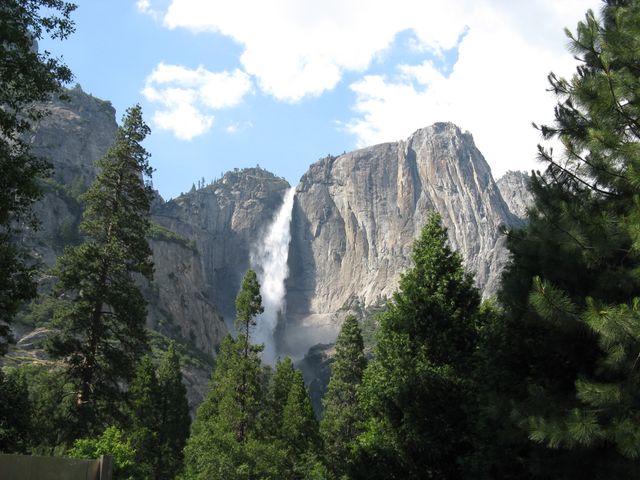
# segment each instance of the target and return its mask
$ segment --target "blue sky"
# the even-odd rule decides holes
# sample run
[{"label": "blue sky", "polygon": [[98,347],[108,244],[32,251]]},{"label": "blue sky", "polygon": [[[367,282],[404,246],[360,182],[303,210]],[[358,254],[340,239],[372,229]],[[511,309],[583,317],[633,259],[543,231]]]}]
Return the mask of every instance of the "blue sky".
[{"label": "blue sky", "polygon": [[146,143],[155,170],[154,184],[165,198],[175,197],[203,176],[208,181],[233,168],[260,165],[295,184],[311,163],[322,157],[381,142],[405,139],[415,130],[437,121],[452,121],[471,132],[497,177],[507,170],[535,168],[535,148],[539,138],[530,123],[550,121],[554,100],[545,90],[548,71],[570,74],[575,63],[565,49],[564,26],[573,28],[588,8],[598,8],[596,0],[530,0],[524,3],[505,0],[325,0],[316,3],[309,0],[76,0],[76,33],[63,42],[42,42],[41,47],[64,57],[84,91],[113,103],[119,120],[127,107],[140,102],[152,132]]}]

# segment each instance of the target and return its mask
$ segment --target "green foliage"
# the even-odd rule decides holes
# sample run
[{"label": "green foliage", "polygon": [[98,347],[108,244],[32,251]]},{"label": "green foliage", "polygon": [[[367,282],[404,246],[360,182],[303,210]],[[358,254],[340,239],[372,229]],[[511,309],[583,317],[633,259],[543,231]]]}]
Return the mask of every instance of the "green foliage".
[{"label": "green foliage", "polygon": [[249,349],[248,359],[244,358],[246,339],[234,340],[228,335],[221,345],[207,398],[199,408],[185,450],[185,468],[184,479],[224,479],[251,478],[255,473],[256,465],[250,452],[263,452],[256,437],[260,406],[262,402],[262,388],[260,362],[258,355],[259,350]]},{"label": "green foliage", "polygon": [[162,395],[154,367],[149,356],[145,355],[137,366],[134,376],[129,386],[129,411],[127,427],[130,443],[136,451],[136,461],[149,466],[150,471],[154,472],[159,464],[162,453],[159,438],[159,430],[162,426],[161,421],[161,399]]},{"label": "green foliage", "polygon": [[176,351],[175,343],[171,343],[158,368],[158,381],[161,394],[160,403],[160,415],[158,440],[160,452],[159,462],[156,469],[156,478],[175,478],[176,474],[183,468],[183,451],[189,434],[191,421],[186,389],[183,383],[180,367],[180,360]]},{"label": "green foliage", "polygon": [[11,371],[8,375],[0,368],[0,453],[26,453],[30,444],[32,423],[31,418],[31,404],[29,398],[27,384],[15,371]]},{"label": "green foliage", "polygon": [[96,459],[103,455],[109,455],[113,456],[114,462],[113,480],[145,480],[151,478],[151,474],[149,466],[138,461],[138,456],[136,450],[129,439],[127,439],[121,430],[114,426],[110,426],[98,438],[91,438],[79,439],[75,441],[73,448],[69,450],[68,455],[73,458],[88,459]]},{"label": "green foliage", "polygon": [[153,364],[150,357],[145,355],[138,365],[133,379],[130,384],[128,394],[129,398],[127,419],[125,429],[136,452],[136,458],[138,462],[149,466],[151,477],[156,479],[175,478],[182,467],[183,451],[189,432],[190,420],[188,404],[180,370],[180,363],[173,343],[171,343],[157,370]]},{"label": "green foliage", "polygon": [[154,222],[151,222],[148,234],[147,235],[149,239],[177,244],[195,253],[199,253],[194,242],[168,228]]},{"label": "green foliage", "polygon": [[493,407],[483,411],[484,428],[490,429],[501,416],[504,425],[492,439],[496,450],[489,455],[492,471],[511,472],[512,478],[597,478],[604,477],[635,478],[640,472],[638,465],[640,429],[639,389],[640,379],[636,363],[640,350],[640,318],[636,309],[640,290],[638,237],[639,228],[640,136],[637,94],[640,83],[637,66],[640,58],[640,2],[635,0],[605,1],[600,19],[590,10],[574,33],[569,32],[570,48],[580,63],[570,80],[550,74],[551,87],[558,99],[554,125],[539,127],[545,139],[557,138],[563,147],[559,155],[540,146],[540,159],[548,165],[545,173],[534,175],[530,186],[535,200],[526,228],[509,233],[508,244],[513,258],[505,273],[500,298],[505,313],[487,329],[483,371],[487,373],[486,389]]},{"label": "green foliage", "polygon": [[287,460],[292,464],[291,468],[294,473],[304,474],[309,466],[309,456],[319,453],[320,441],[317,421],[314,414],[310,399],[303,380],[302,375],[299,371],[295,371],[283,413],[281,432],[281,436],[287,448]]},{"label": "green foliage", "polygon": [[464,271],[459,256],[447,246],[446,230],[441,226],[439,216],[433,214],[413,247],[413,267],[402,276],[399,289],[380,320],[374,359],[366,369],[360,391],[361,404],[367,418],[364,431],[358,439],[355,478],[458,478],[461,474],[460,461],[470,451],[471,421],[470,415],[473,404],[473,386],[470,375],[480,316],[480,298],[471,276]]},{"label": "green foliage", "polygon": [[262,299],[260,292],[260,288],[255,271],[249,270],[244,276],[240,291],[236,299],[236,314],[235,325],[238,332],[248,338],[252,327],[255,326],[255,317],[263,312]]},{"label": "green foliage", "polygon": [[149,153],[140,145],[150,130],[143,121],[140,106],[135,106],[127,111],[122,125],[117,131],[115,143],[98,163],[99,171],[97,178],[83,197],[86,204],[81,229],[87,237],[83,244],[67,248],[64,255],[58,259],[55,271],[58,281],[51,296],[58,298],[52,324],[59,332],[51,338],[46,349],[55,358],[64,359],[68,373],[76,388],[76,409],[73,421],[78,436],[95,433],[116,420],[122,395],[122,384],[131,378],[137,359],[146,345],[145,321],[146,305],[133,274],[141,274],[150,279],[152,272],[151,252],[146,237],[149,226],[149,210],[153,192],[142,180],[153,172],[148,162]]},{"label": "green foliage", "polygon": [[73,31],[73,23],[69,17],[75,6],[62,0],[8,0],[3,2],[0,13],[0,106],[0,187],[0,320],[0,355],[6,353],[7,345],[10,340],[9,324],[21,303],[34,297],[36,293],[33,279],[34,269],[29,266],[25,252],[15,241],[20,225],[26,222],[36,225],[31,213],[31,206],[41,195],[39,180],[49,175],[50,166],[47,160],[33,156],[23,135],[31,129],[31,124],[45,113],[33,103],[48,100],[49,96],[60,91],[62,85],[70,81],[72,77],[70,70],[61,62],[47,53],[38,53],[34,47],[34,42],[45,37],[64,39]]},{"label": "green foliage", "polygon": [[262,433],[268,437],[275,438],[280,438],[282,426],[282,421],[284,409],[287,403],[289,393],[294,380],[295,370],[293,363],[289,357],[285,357],[277,362],[274,372],[270,379],[266,396],[266,405],[262,412],[263,419],[261,429]]},{"label": "green foliage", "polygon": [[336,342],[336,352],[331,369],[331,376],[326,394],[323,400],[324,408],[323,416],[320,426],[324,447],[324,453],[329,467],[337,478],[347,473],[349,468],[351,452],[354,446],[354,442],[361,431],[364,418],[358,399],[359,390],[367,360],[364,355],[364,343],[358,322],[354,316],[348,316],[344,321]]},{"label": "green foliage", "polygon": [[30,450],[31,454],[50,455],[57,453],[70,445],[71,434],[68,420],[69,412],[73,410],[74,391],[72,385],[68,382],[64,373],[59,367],[53,367],[49,365],[25,364],[15,371],[28,387],[28,400],[30,404],[31,425],[29,430],[30,436]]}]

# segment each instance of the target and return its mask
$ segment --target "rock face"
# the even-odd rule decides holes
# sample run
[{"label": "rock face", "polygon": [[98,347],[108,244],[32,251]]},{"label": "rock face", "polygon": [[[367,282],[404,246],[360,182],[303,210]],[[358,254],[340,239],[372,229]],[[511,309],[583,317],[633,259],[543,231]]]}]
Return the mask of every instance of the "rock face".
[{"label": "rock face", "polygon": [[[328,157],[313,164],[297,186],[292,216],[285,320],[278,330],[280,351],[301,358],[313,344],[334,342],[343,315],[354,310],[368,311],[385,301],[396,289],[400,275],[410,264],[411,247],[431,211],[439,211],[448,230],[452,247],[459,250],[485,296],[494,294],[507,253],[498,227],[517,224],[521,221],[510,212],[484,158],[475,146],[471,135],[448,123],[439,123],[416,132],[405,141],[374,146],[335,157]],[[228,329],[235,314],[235,299],[244,273],[250,266],[251,251],[260,242],[281,204],[289,185],[285,180],[259,168],[231,171],[214,183],[166,202],[158,197],[152,208],[152,220],[156,225],[150,239],[155,261],[154,283],[143,285],[149,304],[148,326],[164,335],[180,339],[202,351],[212,355]],[[29,139],[35,152],[51,158],[55,169],[54,178],[47,182],[45,199],[36,207],[44,226],[37,232],[28,232],[24,239],[41,262],[51,266],[65,245],[81,241],[78,231],[82,208],[78,198],[96,176],[95,163],[110,147],[116,131],[115,112],[111,105],[75,89],[69,92],[70,102],[53,101],[47,106],[52,112]],[[499,182],[504,195],[518,216],[526,204],[525,175],[512,171]],[[193,406],[204,392],[208,371],[190,367],[187,377]]]},{"label": "rock face", "polygon": [[[34,208],[42,226],[36,232],[26,232],[24,240],[38,260],[46,266],[52,266],[66,245],[77,243],[82,240],[77,229],[83,215],[79,196],[92,182],[97,172],[95,162],[104,155],[113,143],[117,128],[114,109],[110,103],[94,98],[77,87],[67,92],[68,101],[55,99],[43,106],[51,113],[42,119],[27,139],[31,144],[33,152],[50,160],[54,169],[52,178],[47,180],[44,187],[45,196]],[[154,256],[155,270],[154,283],[143,286],[149,305],[148,326],[168,336],[189,339],[197,348],[214,355],[216,346],[228,331],[204,287],[207,283],[198,250],[169,236],[159,236],[150,242]],[[164,204],[159,198],[154,205]]]},{"label": "rock face", "polygon": [[531,193],[528,189],[528,184],[530,177],[526,172],[518,171],[509,171],[500,178],[496,182],[501,194],[509,209],[513,214],[523,221],[526,217],[526,209],[533,204],[533,197]]},{"label": "rock face", "polygon": [[[229,172],[215,183],[172,200],[154,208],[153,217],[155,221],[188,239],[194,244],[205,279],[204,283],[196,286],[197,290],[209,291],[212,302],[227,320],[231,321],[235,315],[235,298],[239,290],[242,278],[249,267],[250,253],[253,246],[260,240],[282,202],[289,185],[285,180],[259,168]],[[174,259],[168,258],[169,264],[174,264]]]},{"label": "rock face", "polygon": [[34,154],[46,157],[54,164],[54,179],[60,184],[79,189],[88,186],[96,175],[95,161],[104,155],[113,142],[117,128],[115,117],[115,111],[110,102],[101,100],[83,92],[79,86],[66,92],[69,101],[53,100],[43,106],[51,113],[39,122],[29,139]]},{"label": "rock face", "polygon": [[400,273],[410,265],[411,246],[430,212],[438,210],[448,231],[452,247],[460,251],[467,267],[476,274],[477,283],[486,296],[495,292],[500,271],[507,257],[498,227],[518,221],[510,213],[492,177],[489,166],[475,146],[471,135],[448,123],[440,123],[417,131],[405,141],[374,146],[336,157],[328,157],[312,165],[298,186],[293,215],[289,264],[291,273],[287,283],[287,323],[284,335],[284,349],[296,357],[313,343],[334,341],[341,317],[335,313],[348,310],[354,305],[367,306],[376,304],[389,297],[397,287]]}]

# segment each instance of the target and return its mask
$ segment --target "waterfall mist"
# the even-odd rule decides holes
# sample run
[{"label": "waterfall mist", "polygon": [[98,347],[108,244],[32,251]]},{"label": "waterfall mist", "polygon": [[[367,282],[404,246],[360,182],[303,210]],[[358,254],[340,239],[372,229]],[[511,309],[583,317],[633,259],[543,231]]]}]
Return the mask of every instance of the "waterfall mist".
[{"label": "waterfall mist", "polygon": [[264,313],[257,318],[257,325],[253,334],[254,343],[264,343],[262,358],[264,362],[272,365],[275,363],[276,355],[274,332],[277,326],[279,315],[285,312],[285,281],[289,275],[288,262],[289,245],[291,236],[290,227],[295,191],[295,187],[291,187],[285,194],[283,203],[267,231],[265,236],[251,255],[251,262],[255,267],[261,287],[261,292],[264,309]]}]

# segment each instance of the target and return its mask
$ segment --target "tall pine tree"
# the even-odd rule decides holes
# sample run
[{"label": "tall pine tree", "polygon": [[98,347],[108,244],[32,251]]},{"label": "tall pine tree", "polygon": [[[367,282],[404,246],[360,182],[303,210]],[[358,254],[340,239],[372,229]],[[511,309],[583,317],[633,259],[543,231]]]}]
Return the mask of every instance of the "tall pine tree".
[{"label": "tall pine tree", "polygon": [[227,337],[221,345],[207,398],[199,408],[185,450],[185,479],[278,478],[274,451],[262,440],[261,406],[265,403],[263,372],[259,355],[262,349],[262,345],[252,345],[250,341],[251,330],[255,324],[255,317],[262,312],[260,289],[255,272],[250,270],[246,273],[236,300],[236,316],[237,339]]},{"label": "tall pine tree", "polygon": [[469,380],[472,357],[476,343],[480,298],[471,275],[465,272],[459,256],[448,247],[446,230],[441,226],[439,215],[433,214],[425,225],[419,238],[414,244],[412,253],[413,265],[401,278],[400,287],[380,319],[374,358],[366,368],[360,394],[367,419],[365,430],[358,439],[358,455],[354,478],[388,479],[461,478],[460,460],[470,451],[471,420],[467,407],[471,403],[472,391]]},{"label": "tall pine tree", "polygon": [[83,197],[86,207],[81,228],[87,238],[83,244],[68,248],[58,261],[55,270],[58,281],[52,294],[59,298],[52,323],[58,333],[50,339],[48,350],[53,357],[64,360],[69,375],[77,389],[74,438],[100,433],[118,411],[123,383],[131,379],[138,358],[146,346],[145,320],[146,305],[135,279],[136,273],[151,278],[153,269],[151,251],[146,239],[149,223],[149,210],[153,192],[143,181],[153,173],[148,161],[149,153],[140,145],[150,130],[143,120],[140,106],[128,109],[116,136],[115,143],[98,163],[99,174]]},{"label": "tall pine tree", "polygon": [[294,374],[282,415],[281,436],[286,454],[287,467],[283,478],[299,479],[312,477],[314,472],[322,472],[323,468],[319,458],[321,440],[317,421],[314,414],[310,398],[303,379],[301,372],[296,370]]},{"label": "tall pine tree", "polygon": [[331,369],[331,375],[326,394],[323,400],[324,410],[320,428],[324,445],[324,452],[328,468],[339,478],[347,473],[349,469],[351,451],[355,440],[361,432],[363,419],[362,410],[358,400],[358,394],[366,363],[363,338],[357,320],[354,316],[348,316],[344,321],[336,342],[336,352]]},{"label": "tall pine tree", "polygon": [[73,4],[60,0],[4,0],[0,6],[0,277],[0,355],[5,354],[10,337],[9,325],[21,302],[36,296],[35,285],[32,278],[33,270],[28,263],[25,252],[16,242],[19,226],[25,222],[37,224],[31,215],[31,206],[41,195],[39,181],[49,175],[50,165],[45,159],[34,156],[23,136],[45,112],[34,103],[48,100],[50,95],[60,92],[63,85],[72,79],[71,71],[59,60],[37,50],[37,41],[45,37],[64,39],[75,29],[69,16],[75,8]]},{"label": "tall pine tree", "polygon": [[183,452],[190,430],[191,420],[186,388],[184,384],[180,367],[180,360],[176,351],[175,343],[171,342],[167,351],[163,357],[157,371],[159,387],[161,393],[160,406],[160,417],[158,437],[159,449],[161,453],[158,464],[154,467],[156,479],[171,479],[176,477],[177,473],[181,471],[183,466]]},{"label": "tall pine tree", "polygon": [[558,99],[554,125],[539,128],[546,139],[557,139],[563,147],[559,153],[540,147],[540,159],[548,165],[545,173],[534,175],[531,186],[535,201],[526,228],[509,234],[508,243],[513,259],[505,274],[500,299],[506,310],[502,321],[493,326],[486,355],[489,360],[487,371],[493,371],[490,388],[499,393],[496,404],[504,407],[495,414],[515,421],[502,423],[510,432],[503,446],[518,454],[497,456],[491,469],[512,472],[516,478],[633,478],[639,476],[640,440],[640,374],[636,365],[640,350],[640,280],[638,276],[640,237],[640,106],[637,93],[640,88],[640,3],[636,0],[607,0],[599,18],[590,10],[573,35],[569,31],[570,47],[580,64],[570,80],[550,75],[551,86]]},{"label": "tall pine tree", "polygon": [[[158,471],[161,458],[163,454],[160,439],[160,431],[163,427],[161,415],[162,394],[154,366],[149,355],[144,355],[137,366],[134,376],[130,383],[128,393],[129,413],[126,424],[126,429],[129,434],[129,440],[132,446],[136,451],[136,463],[147,465],[149,471],[154,473]],[[151,478],[160,478],[153,474]]]}]

